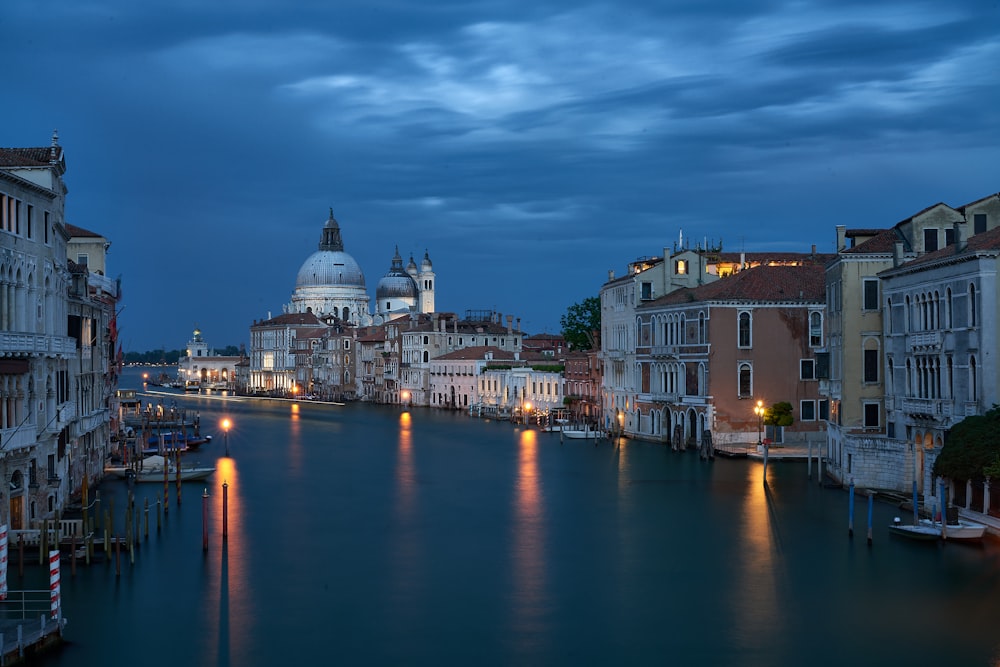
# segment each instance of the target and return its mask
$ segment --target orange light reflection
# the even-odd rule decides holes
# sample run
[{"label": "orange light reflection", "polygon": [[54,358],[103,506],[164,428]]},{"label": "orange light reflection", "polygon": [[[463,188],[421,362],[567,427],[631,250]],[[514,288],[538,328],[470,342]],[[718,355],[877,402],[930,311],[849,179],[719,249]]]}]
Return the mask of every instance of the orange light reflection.
[{"label": "orange light reflection", "polygon": [[517,476],[515,481],[513,538],[512,547],[514,615],[513,624],[516,633],[537,640],[545,617],[546,605],[546,576],[544,516],[544,509],[538,465],[538,433],[530,428],[519,431]]},{"label": "orange light reflection", "polygon": [[766,637],[773,629],[773,620],[782,616],[777,606],[777,587],[781,574],[780,537],[768,486],[761,482],[761,466],[747,466],[747,489],[740,515],[740,527],[743,533],[741,542],[747,546],[738,559],[734,559],[733,565],[738,571],[738,586],[742,593],[737,599],[744,608],[736,611],[737,617],[741,618],[741,631],[751,641],[756,637]]},{"label": "orange light reflection", "polygon": [[[242,488],[235,460],[224,456],[216,461],[216,471],[208,488],[210,521],[209,545],[206,559],[209,580],[214,583],[207,588],[208,592],[204,607],[206,617],[202,627],[206,651],[215,655],[208,660],[212,664],[248,664],[253,658],[248,653],[250,646],[242,643],[256,622],[251,617],[254,606],[249,603],[248,593],[253,588],[248,576],[250,569],[248,563],[250,552],[247,548],[246,526]],[[226,507],[227,538],[223,540],[224,499]],[[240,609],[240,614],[230,615],[230,609]],[[239,626],[231,623],[233,618],[239,619]]]}]

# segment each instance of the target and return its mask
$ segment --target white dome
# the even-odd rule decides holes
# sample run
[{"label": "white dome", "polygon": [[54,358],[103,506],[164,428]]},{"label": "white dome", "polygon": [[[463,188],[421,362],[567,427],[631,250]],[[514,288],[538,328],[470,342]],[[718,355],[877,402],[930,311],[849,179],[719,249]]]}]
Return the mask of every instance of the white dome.
[{"label": "white dome", "polygon": [[376,299],[380,301],[384,299],[394,298],[415,299],[418,295],[418,288],[412,277],[402,268],[402,261],[397,248],[390,269],[379,282],[376,289]]},{"label": "white dome", "polygon": [[331,208],[329,217],[324,226],[318,250],[308,257],[299,270],[295,288],[306,287],[342,286],[347,287],[365,287],[364,276],[359,265],[353,257],[345,252],[338,223],[334,217]]},{"label": "white dome", "polygon": [[306,259],[299,271],[296,282],[296,287],[334,286],[365,287],[365,279],[360,267],[352,256],[342,251],[319,250]]}]

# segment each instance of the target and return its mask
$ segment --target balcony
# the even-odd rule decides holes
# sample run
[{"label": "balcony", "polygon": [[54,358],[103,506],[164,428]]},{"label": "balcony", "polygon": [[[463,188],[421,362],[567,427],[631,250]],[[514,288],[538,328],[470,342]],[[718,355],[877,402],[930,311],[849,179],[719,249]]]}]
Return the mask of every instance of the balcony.
[{"label": "balcony", "polygon": [[68,359],[73,359],[77,357],[76,340],[66,336],[56,336],[41,334],[14,332],[0,332],[0,356],[10,357],[25,356],[61,356]]},{"label": "balcony", "polygon": [[650,354],[655,357],[671,357],[675,358],[678,356],[679,348],[675,345],[654,345],[650,347]]},{"label": "balcony", "polygon": [[942,334],[938,331],[926,331],[910,334],[907,338],[907,351],[912,352],[919,350],[940,350],[942,343]]},{"label": "balcony", "polygon": [[22,423],[19,427],[0,430],[0,451],[8,452],[33,446],[36,442],[36,437],[37,427],[34,421]]},{"label": "balcony", "polygon": [[952,417],[953,405],[952,401],[943,399],[934,399],[902,398],[901,402],[902,404],[901,410],[906,414],[911,416],[937,419]]},{"label": "balcony", "polygon": [[101,426],[109,422],[109,414],[106,409],[102,409],[80,418],[75,422],[70,432],[72,437],[78,437],[96,430]]},{"label": "balcony", "polygon": [[650,392],[650,400],[655,402],[672,403],[677,404],[680,400],[681,396],[678,391],[669,393],[665,392]]}]

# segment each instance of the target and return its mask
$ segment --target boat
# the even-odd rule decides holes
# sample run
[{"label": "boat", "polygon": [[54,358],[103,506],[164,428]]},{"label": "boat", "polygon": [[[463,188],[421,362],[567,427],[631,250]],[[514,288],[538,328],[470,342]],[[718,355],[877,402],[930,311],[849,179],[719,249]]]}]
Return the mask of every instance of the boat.
[{"label": "boat", "polygon": [[[177,477],[177,468],[175,464],[160,456],[155,455],[143,459],[137,471],[133,466],[106,466],[104,470],[105,474],[124,479],[133,479],[137,482],[162,482],[164,478],[164,466],[166,466],[168,481],[174,481]],[[205,466],[187,466],[181,465],[180,470],[181,481],[194,481],[203,480],[210,476],[215,471],[215,467]]]},{"label": "boat", "polygon": [[592,429],[586,424],[582,429],[578,427],[567,428],[565,425],[560,432],[562,437],[574,439],[597,439],[600,435],[600,430]]},{"label": "boat", "polygon": [[920,522],[913,524],[906,524],[902,523],[900,517],[894,517],[893,523],[889,527],[890,534],[896,535],[916,540],[927,541],[934,541],[941,539],[941,532],[940,528]]},{"label": "boat", "polygon": [[160,447],[169,452],[178,451],[183,452],[194,448],[212,441],[212,435],[188,435],[187,433],[176,431],[171,431],[152,436],[148,438],[147,445],[143,450],[143,454],[160,454]]},{"label": "boat", "polygon": [[959,541],[978,541],[982,539],[985,533],[986,529],[985,525],[958,518],[957,523],[947,523],[942,531],[941,521],[933,521],[929,519],[921,519],[919,524],[933,527],[943,539]]},{"label": "boat", "polygon": [[184,392],[200,392],[201,388],[201,382],[198,380],[187,380],[184,384]]}]

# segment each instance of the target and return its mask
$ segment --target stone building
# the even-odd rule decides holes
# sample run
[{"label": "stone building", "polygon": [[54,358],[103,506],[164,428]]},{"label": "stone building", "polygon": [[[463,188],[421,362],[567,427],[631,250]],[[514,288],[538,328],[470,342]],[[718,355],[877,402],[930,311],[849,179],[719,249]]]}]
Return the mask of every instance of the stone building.
[{"label": "stone building", "polygon": [[108,244],[100,235],[66,224],[65,156],[55,134],[50,146],[34,148],[0,148],[0,397],[0,477],[7,481],[0,489],[0,521],[14,530],[37,528],[42,519],[55,517],[80,490],[84,478],[94,481],[103,475],[103,464],[110,445],[111,417],[116,411],[117,363],[119,356],[115,315],[119,284],[103,275]]}]

